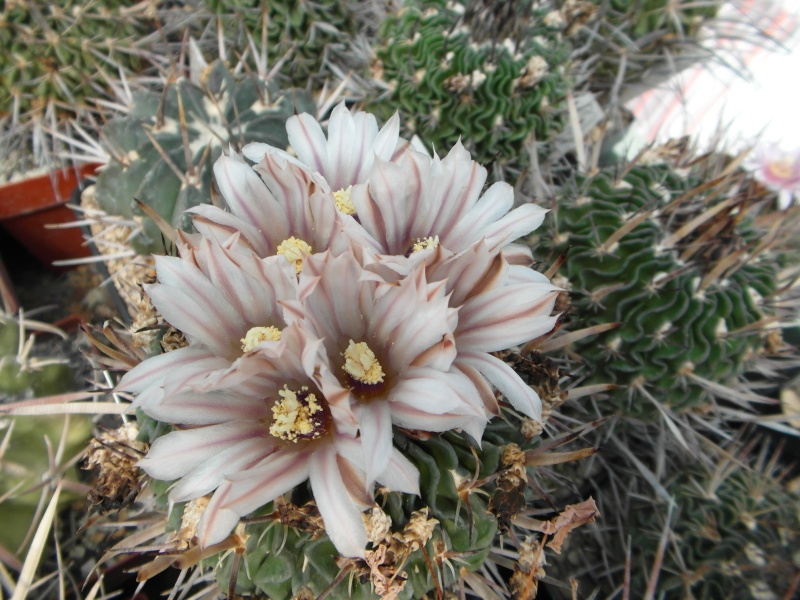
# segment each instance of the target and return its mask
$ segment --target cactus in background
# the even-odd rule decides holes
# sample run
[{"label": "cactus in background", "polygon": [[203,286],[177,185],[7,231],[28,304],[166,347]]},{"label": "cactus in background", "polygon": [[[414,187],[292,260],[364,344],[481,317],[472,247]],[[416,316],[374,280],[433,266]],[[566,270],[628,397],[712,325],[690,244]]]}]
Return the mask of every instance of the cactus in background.
[{"label": "cactus in background", "polygon": [[[663,598],[683,598],[689,596],[700,599],[727,597],[758,598],[789,598],[800,571],[800,496],[786,479],[788,468],[779,466],[780,455],[765,439],[759,455],[753,455],[753,444],[747,445],[736,458],[720,457],[717,466],[690,465],[673,469],[665,489],[675,502],[673,517],[668,526],[670,531],[657,588]],[[663,502],[653,498],[643,507],[631,507],[633,545],[637,550],[633,556],[634,589],[646,589],[644,577],[654,562],[668,512]],[[660,510],[652,511],[653,504],[660,505]]]},{"label": "cactus in background", "polygon": [[588,368],[590,381],[623,386],[611,395],[615,409],[630,417],[652,419],[665,407],[678,413],[702,407],[726,385],[734,385],[766,345],[780,346],[780,339],[766,339],[776,318],[770,300],[777,292],[781,257],[772,249],[782,236],[779,225],[769,231],[755,224],[752,210],[771,200],[741,172],[716,163],[719,157],[707,156],[691,161],[683,156],[670,163],[629,165],[622,173],[607,168],[592,176],[578,178],[557,201],[548,238],[541,241],[556,255],[567,255],[561,270],[574,302],[571,317],[584,327],[619,322],[619,327],[573,344],[573,349]]},{"label": "cactus in background", "polygon": [[[167,85],[163,93],[143,92],[134,94],[134,103],[128,114],[110,121],[102,132],[111,159],[97,179],[96,199],[106,214],[141,217],[142,213],[135,203],[135,199],[150,207],[174,227],[187,229],[191,222],[183,212],[188,208],[212,201],[212,166],[223,150],[231,146],[237,150],[247,143],[256,141],[286,147],[285,120],[296,112],[313,111],[313,102],[305,92],[292,91],[278,93],[272,84],[255,75],[241,75],[218,60],[210,65],[202,64],[191,72],[199,74],[193,79],[182,78]],[[142,218],[141,231],[131,243],[139,253],[163,253],[163,244],[159,228],[149,218]]]},{"label": "cactus in background", "polygon": [[[68,361],[62,358],[41,358],[30,355],[34,349],[34,338],[25,339],[25,327],[35,327],[40,324],[18,319],[7,316],[0,316],[0,398],[20,399],[26,397],[35,397],[58,394],[71,390],[74,384],[73,374]],[[45,326],[48,331],[63,334],[55,328]]]},{"label": "cactus in background", "polygon": [[713,0],[706,2],[677,2],[669,0],[569,0],[564,5],[581,6],[583,12],[597,10],[597,16],[588,27],[594,31],[585,37],[586,45],[578,44],[584,48],[583,58],[592,62],[589,86],[594,92],[608,92],[615,84],[619,71],[623,70],[623,97],[628,98],[643,88],[634,86],[644,83],[644,88],[654,87],[661,79],[672,75],[690,64],[708,56],[709,52],[703,49],[699,41],[702,26],[715,17],[723,4],[722,0]]},{"label": "cactus in background", "polygon": [[[302,88],[320,88],[327,78],[344,76],[348,71],[362,71],[367,68],[370,57],[368,52],[358,50],[357,33],[369,24],[370,13],[368,3],[356,3],[332,1],[316,2],[305,2],[250,0],[201,0],[200,6],[219,19],[227,41],[242,54],[249,48],[249,35],[258,43],[262,40],[264,23],[267,23],[266,54],[270,67],[285,61],[279,73],[290,85]],[[211,37],[217,37],[216,28],[209,28]]]},{"label": "cactus in background", "polygon": [[439,151],[452,146],[460,137],[479,162],[493,163],[502,171],[507,165],[519,170],[526,162],[525,143],[534,138],[539,141],[546,141],[561,129],[563,119],[558,109],[568,90],[567,63],[571,49],[562,39],[561,32],[564,23],[559,13],[528,2],[446,2],[442,1],[406,2],[402,9],[383,23],[376,52],[379,61],[375,77],[389,87],[386,97],[370,104],[385,119],[398,109],[409,135],[417,133],[429,148]]},{"label": "cactus in background", "polygon": [[156,16],[156,0],[133,5],[115,0],[105,0],[49,2],[12,0],[2,4],[0,11],[0,91],[0,141],[6,152],[14,156],[10,165],[4,166],[0,176],[6,177],[44,166],[49,168],[59,162],[59,154],[67,149],[57,134],[64,133],[66,120],[78,117],[87,124],[91,113],[98,110],[91,98],[105,98],[121,77],[130,81],[148,64],[157,34],[147,35]]},{"label": "cactus in background", "polygon": [[[33,521],[42,493],[43,476],[50,472],[54,477],[57,472],[51,472],[50,453],[43,438],[48,437],[51,450],[57,447],[62,436],[66,436],[63,456],[70,460],[85,445],[91,429],[90,420],[79,417],[66,418],[59,416],[1,416],[0,421],[0,506],[3,516],[3,527],[0,533],[0,545],[13,554],[21,547],[30,529],[35,530],[37,524]],[[37,329],[65,335],[51,326],[6,316],[0,317],[0,409],[3,403],[62,393],[75,389],[75,379],[68,360],[59,357],[43,358],[35,355],[43,351],[34,345],[35,337],[25,338],[25,328]],[[67,472],[67,476],[74,479],[76,475],[74,467]],[[67,501],[71,498],[65,493],[61,500]]]}]

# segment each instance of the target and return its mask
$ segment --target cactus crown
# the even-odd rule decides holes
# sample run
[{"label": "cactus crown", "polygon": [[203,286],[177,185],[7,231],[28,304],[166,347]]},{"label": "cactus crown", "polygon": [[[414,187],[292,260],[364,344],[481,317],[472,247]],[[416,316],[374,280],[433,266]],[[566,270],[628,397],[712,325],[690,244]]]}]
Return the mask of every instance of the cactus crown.
[{"label": "cactus crown", "polygon": [[780,258],[770,250],[781,236],[775,231],[766,236],[753,220],[752,211],[771,199],[739,170],[715,166],[715,158],[706,156],[692,162],[633,165],[620,174],[608,168],[593,176],[578,179],[567,196],[559,200],[552,222],[552,247],[556,255],[566,253],[567,259],[561,271],[568,281],[574,305],[573,317],[588,326],[618,322],[620,327],[577,343],[574,349],[592,369],[591,380],[628,387],[612,394],[617,408],[629,416],[651,418],[659,413],[651,399],[680,412],[707,403],[712,382],[733,383],[765,344],[762,322],[772,314],[767,299],[776,292]]},{"label": "cactus crown", "polygon": [[436,150],[452,146],[459,138],[480,162],[520,166],[525,142],[531,139],[546,140],[561,128],[561,118],[556,109],[567,92],[568,76],[565,72],[570,50],[560,35],[562,21],[547,16],[559,13],[532,7],[530,2],[456,2],[433,1],[406,3],[403,9],[386,20],[381,28],[377,53],[376,76],[389,86],[387,99],[373,103],[373,108],[386,117],[399,108],[410,134],[416,134]]},{"label": "cactus crown", "polygon": [[142,229],[132,245],[141,253],[164,252],[160,229],[149,219],[143,218],[135,200],[147,205],[175,228],[189,229],[190,218],[183,214],[186,209],[212,201],[212,166],[223,150],[231,147],[237,150],[247,143],[257,141],[281,147],[286,147],[285,120],[296,112],[313,111],[313,103],[305,92],[293,91],[278,93],[273,84],[252,74],[244,75],[218,61],[194,70],[195,78],[181,78],[167,85],[161,95],[151,92],[135,92],[133,104],[128,114],[110,121],[102,131],[111,160],[98,178],[96,191],[99,204],[109,214],[140,218]]}]

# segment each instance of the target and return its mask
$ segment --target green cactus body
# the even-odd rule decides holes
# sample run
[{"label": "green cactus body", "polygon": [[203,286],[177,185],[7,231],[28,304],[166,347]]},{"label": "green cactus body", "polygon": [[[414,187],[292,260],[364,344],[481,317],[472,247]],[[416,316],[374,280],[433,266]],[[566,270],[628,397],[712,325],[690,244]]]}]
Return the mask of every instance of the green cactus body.
[{"label": "green cactus body", "polygon": [[11,112],[15,101],[20,114],[40,111],[49,106],[56,107],[59,114],[69,116],[90,97],[107,87],[107,82],[118,80],[120,69],[129,74],[136,73],[143,63],[137,44],[149,28],[143,6],[133,11],[127,2],[112,0],[81,2],[70,0],[54,3],[35,0],[4,2],[0,19],[0,46],[4,49],[0,56],[0,112]]},{"label": "green cactus body", "polygon": [[[103,209],[109,214],[130,217],[143,215],[134,198],[150,207],[175,228],[188,229],[191,223],[184,210],[212,200],[212,167],[214,162],[229,145],[238,150],[248,142],[260,141],[280,147],[288,145],[284,121],[296,112],[313,111],[313,103],[304,92],[276,95],[275,90],[254,78],[235,76],[219,61],[206,68],[201,84],[184,79],[169,84],[163,95],[145,92],[135,94],[134,104],[128,115],[111,120],[103,130],[103,137],[113,158],[98,177],[96,198]],[[162,233],[150,219],[144,219],[141,233],[132,243],[139,253],[163,253]]]},{"label": "green cactus body", "polygon": [[[696,466],[677,471],[665,488],[675,501],[675,513],[671,521],[671,540],[668,544],[657,588],[663,598],[684,598],[688,596],[699,599],[726,598],[744,599],[785,597],[800,566],[800,497],[788,489],[784,481],[748,460],[744,465],[722,465],[714,471]],[[648,573],[656,554],[667,511],[662,505],[661,510],[652,511],[652,506],[632,508],[634,539],[634,589],[645,590],[644,574]]]},{"label": "green cactus body", "polygon": [[696,3],[667,0],[587,0],[599,9],[600,27],[595,35],[587,40],[585,56],[594,63],[590,87],[594,90],[609,90],[619,75],[620,64],[623,54],[627,57],[623,79],[623,87],[646,80],[649,85],[679,71],[690,63],[705,57],[705,53],[691,48],[699,46],[700,28],[717,15],[722,5],[721,0]]},{"label": "green cactus body", "polygon": [[555,256],[566,252],[567,259],[560,272],[569,280],[574,317],[583,327],[619,322],[619,328],[579,341],[573,348],[591,371],[590,380],[626,386],[612,394],[616,408],[629,416],[651,419],[660,413],[647,396],[678,412],[701,406],[708,399],[702,382],[731,383],[762,345],[760,327],[749,328],[770,313],[762,300],[775,292],[778,262],[765,253],[751,258],[748,253],[756,247],[759,233],[738,214],[735,201],[697,226],[690,223],[724,200],[716,198],[719,192],[737,193],[735,187],[697,191],[704,179],[667,166],[634,166],[620,182],[610,170],[577,182],[573,192],[559,200],[552,221]]},{"label": "green cactus body", "polygon": [[[434,576],[443,589],[457,587],[460,567],[475,571],[483,568],[496,541],[498,522],[489,500],[495,493],[494,475],[502,471],[501,450],[511,441],[531,448],[539,441],[528,442],[520,432],[518,423],[498,419],[488,426],[479,449],[462,435],[451,432],[421,440],[396,433],[395,444],[419,468],[421,497],[386,491],[378,493],[378,503],[391,520],[391,535],[400,540],[420,510],[427,510],[427,518],[435,520],[430,538],[425,545],[425,555],[418,545],[411,550],[406,539],[407,554],[401,559],[394,555],[403,544],[390,546],[388,535],[380,544],[390,550],[385,563],[377,563],[390,575],[397,566],[397,583],[406,582],[397,597],[405,600],[422,597],[435,589]],[[314,598],[328,590],[330,599],[379,598],[370,577],[369,559],[356,561],[351,574],[337,580],[344,563],[325,533],[315,505],[306,503],[312,499],[309,488],[303,484],[285,497],[289,509],[280,520],[277,502],[270,503],[252,515],[244,530],[247,537],[236,576],[235,594],[284,600],[291,598]],[[214,567],[217,580],[222,591],[230,587],[235,554],[228,553],[208,560],[206,565]],[[139,412],[140,439],[151,442],[168,431],[163,425]],[[153,481],[150,487],[155,492],[157,505],[166,511],[170,483]],[[173,506],[169,521],[171,530],[179,530],[186,503]],[[464,482],[489,480],[481,486],[465,494]],[[455,556],[450,566],[436,562],[435,557]],[[373,542],[373,549],[382,547]]]},{"label": "green cactus body", "polygon": [[[41,485],[43,475],[50,468],[48,447],[43,439],[47,436],[51,448],[57,448],[62,435],[66,435],[64,455],[68,459],[78,453],[85,445],[91,431],[91,420],[83,417],[72,417],[68,428],[64,429],[64,416],[5,416],[0,419],[0,439],[9,439],[0,459],[0,506],[3,516],[3,526],[0,530],[0,545],[14,553],[23,541],[35,515],[41,498]],[[19,323],[14,318],[2,317],[0,321],[0,402],[29,399],[66,392],[74,389],[74,377],[69,364],[63,364],[53,357],[48,359],[18,355],[20,331]],[[73,500],[76,495],[64,493],[61,498],[62,503]],[[66,471],[66,477],[76,479],[76,469],[72,467]],[[34,353],[40,350],[34,345]]]},{"label": "green cactus body", "polygon": [[372,104],[372,109],[386,117],[399,110],[410,134],[416,134],[437,152],[447,151],[460,138],[479,163],[523,165],[524,143],[534,136],[539,141],[547,140],[562,127],[562,118],[556,109],[567,94],[568,79],[565,73],[570,50],[562,40],[558,29],[546,26],[544,18],[547,11],[523,2],[510,15],[511,27],[504,28],[505,39],[497,32],[480,31],[481,18],[465,19],[465,2],[426,1],[406,3],[402,10],[383,23],[377,53],[383,72],[381,77],[391,90],[386,98]]},{"label": "green cactus body", "polygon": [[[203,0],[203,4],[221,20],[226,38],[242,52],[248,47],[247,32],[259,43],[261,39],[265,14],[267,21],[267,57],[269,65],[274,65],[286,56],[287,60],[280,73],[294,86],[305,88],[312,81],[320,86],[330,74],[326,63],[333,61],[332,53],[345,54],[358,28],[357,18],[351,3],[335,1],[309,2],[246,0]],[[351,60],[354,53],[349,52]]]}]

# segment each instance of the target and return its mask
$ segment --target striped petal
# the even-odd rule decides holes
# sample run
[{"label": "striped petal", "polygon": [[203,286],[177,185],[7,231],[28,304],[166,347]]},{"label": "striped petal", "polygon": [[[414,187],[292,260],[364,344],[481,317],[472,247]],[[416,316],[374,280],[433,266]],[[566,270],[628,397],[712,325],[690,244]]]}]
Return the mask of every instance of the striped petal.
[{"label": "striped petal", "polygon": [[503,394],[513,407],[532,419],[541,422],[542,406],[539,396],[532,388],[525,384],[516,372],[502,360],[485,353],[461,353],[457,360],[473,367],[483,375]]},{"label": "striped petal", "polygon": [[360,511],[350,498],[350,494],[345,486],[337,464],[337,455],[333,446],[316,451],[309,461],[309,478],[313,494],[326,528],[328,535],[339,553],[345,557],[363,557],[367,543],[366,532]]}]

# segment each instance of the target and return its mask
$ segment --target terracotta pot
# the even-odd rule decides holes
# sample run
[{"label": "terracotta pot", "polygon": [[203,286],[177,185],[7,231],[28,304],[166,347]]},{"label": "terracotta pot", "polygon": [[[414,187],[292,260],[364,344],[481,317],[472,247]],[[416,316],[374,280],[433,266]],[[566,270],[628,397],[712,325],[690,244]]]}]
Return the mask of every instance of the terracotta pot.
[{"label": "terracotta pot", "polygon": [[90,164],[75,168],[64,169],[40,176],[0,186],[0,224],[46,266],[54,270],[53,261],[91,256],[91,250],[85,245],[81,229],[77,227],[56,229],[46,226],[76,221],[72,211],[66,204],[81,180],[94,173],[98,165]]}]

